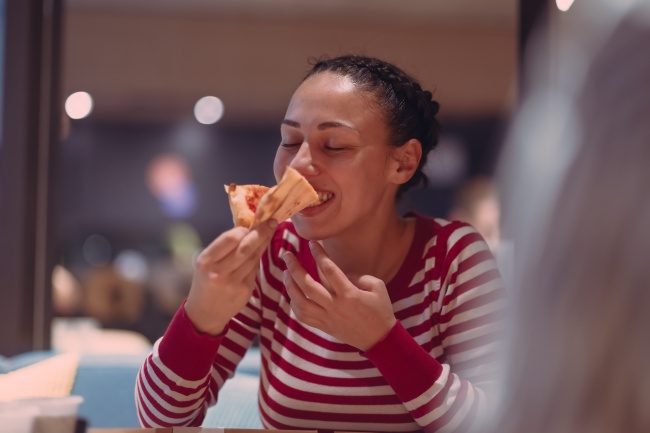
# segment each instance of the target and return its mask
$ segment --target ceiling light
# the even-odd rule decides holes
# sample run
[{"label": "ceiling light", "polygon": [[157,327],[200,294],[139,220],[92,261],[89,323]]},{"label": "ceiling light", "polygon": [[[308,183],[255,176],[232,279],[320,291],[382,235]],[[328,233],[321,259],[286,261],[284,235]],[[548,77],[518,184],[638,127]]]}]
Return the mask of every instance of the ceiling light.
[{"label": "ceiling light", "polygon": [[91,96],[86,92],[75,92],[69,96],[66,100],[65,105],[65,110],[68,116],[73,119],[80,119],[85,117],[89,115],[93,108],[93,100]]},{"label": "ceiling light", "polygon": [[213,124],[220,120],[223,115],[224,109],[223,103],[219,98],[212,96],[206,96],[198,100],[194,108],[194,114],[197,121],[203,124]]},{"label": "ceiling light", "polygon": [[564,12],[568,11],[574,2],[574,0],[556,0],[556,4],[559,10]]}]

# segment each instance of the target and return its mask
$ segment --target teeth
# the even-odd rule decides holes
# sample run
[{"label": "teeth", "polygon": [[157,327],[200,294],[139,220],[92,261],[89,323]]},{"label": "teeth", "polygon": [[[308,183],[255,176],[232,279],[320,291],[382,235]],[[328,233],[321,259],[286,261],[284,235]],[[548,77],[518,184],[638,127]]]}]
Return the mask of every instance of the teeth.
[{"label": "teeth", "polygon": [[332,193],[318,192],[319,201],[322,203],[323,203],[331,199],[333,195]]},{"label": "teeth", "polygon": [[311,207],[319,205],[324,203],[328,201],[333,197],[333,193],[317,192],[319,201],[312,204],[307,207]]}]

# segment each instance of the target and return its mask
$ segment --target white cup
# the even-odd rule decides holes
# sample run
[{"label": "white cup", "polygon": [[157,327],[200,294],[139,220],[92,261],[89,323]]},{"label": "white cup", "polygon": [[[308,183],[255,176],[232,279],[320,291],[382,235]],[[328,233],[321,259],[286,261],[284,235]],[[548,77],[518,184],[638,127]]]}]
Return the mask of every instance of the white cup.
[{"label": "white cup", "polygon": [[79,406],[83,401],[83,397],[79,396],[71,395],[72,396],[57,397],[32,398],[19,400],[15,401],[18,402],[38,407],[39,412],[39,416],[51,417],[76,416]]},{"label": "white cup", "polygon": [[74,433],[76,424],[78,407],[84,401],[82,396],[67,396],[63,397],[31,398],[15,400],[10,402],[0,403],[0,431],[8,433]]},{"label": "white cup", "polygon": [[11,433],[31,433],[33,429],[34,423],[36,418],[40,412],[36,406],[30,405],[16,405],[13,403],[0,403],[0,424],[2,432]]}]

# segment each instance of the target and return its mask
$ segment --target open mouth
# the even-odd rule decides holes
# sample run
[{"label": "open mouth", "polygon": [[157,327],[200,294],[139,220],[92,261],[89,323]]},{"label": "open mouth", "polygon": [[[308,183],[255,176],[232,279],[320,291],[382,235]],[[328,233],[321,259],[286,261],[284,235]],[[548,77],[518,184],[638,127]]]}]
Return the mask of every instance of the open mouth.
[{"label": "open mouth", "polygon": [[319,200],[316,202],[307,206],[307,208],[312,207],[318,206],[325,203],[330,200],[331,200],[334,195],[333,193],[327,192],[317,192]]}]

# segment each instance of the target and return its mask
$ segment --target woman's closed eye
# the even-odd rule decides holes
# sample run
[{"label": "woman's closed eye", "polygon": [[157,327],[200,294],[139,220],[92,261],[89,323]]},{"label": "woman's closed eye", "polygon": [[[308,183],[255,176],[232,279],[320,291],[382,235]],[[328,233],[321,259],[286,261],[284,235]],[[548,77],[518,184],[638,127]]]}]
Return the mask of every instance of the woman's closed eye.
[{"label": "woman's closed eye", "polygon": [[326,145],[324,147],[327,151],[334,152],[340,152],[346,150],[347,148],[348,147],[344,146]]},{"label": "woman's closed eye", "polygon": [[289,143],[282,142],[281,145],[281,147],[289,149],[291,148],[295,148],[300,147],[302,143],[301,142]]}]

